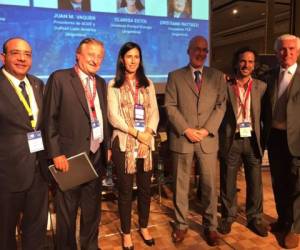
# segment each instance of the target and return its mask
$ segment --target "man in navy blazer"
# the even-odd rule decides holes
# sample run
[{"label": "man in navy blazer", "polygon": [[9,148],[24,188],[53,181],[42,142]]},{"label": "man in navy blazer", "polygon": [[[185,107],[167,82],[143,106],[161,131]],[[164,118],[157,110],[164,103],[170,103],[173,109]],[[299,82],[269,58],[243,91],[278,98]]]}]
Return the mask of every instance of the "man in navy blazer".
[{"label": "man in navy blazer", "polygon": [[[86,38],[81,41],[76,52],[76,63],[74,67],[69,69],[59,70],[51,74],[47,83],[45,94],[45,134],[48,157],[52,159],[57,169],[65,172],[69,170],[68,162],[66,158],[83,152],[87,153],[96,171],[101,175],[108,158],[108,149],[110,141],[107,118],[107,108],[106,87],[104,79],[95,74],[99,69],[104,58],[104,47],[103,43],[93,38]],[[86,249],[93,250],[98,249],[98,230],[100,219],[101,189],[101,180],[98,178],[72,189],[64,192],[59,189],[56,191],[55,202],[57,215],[56,250],[76,250],[76,217],[79,206],[81,210],[80,231],[80,241],[81,249]]]},{"label": "man in navy blazer", "polygon": [[[17,250],[15,237],[16,233],[16,226],[22,213],[20,226],[21,230],[22,246],[22,250],[35,250],[42,249],[46,233],[47,220],[48,188],[46,181],[42,178],[41,167],[43,159],[42,152],[41,137],[42,113],[43,83],[40,79],[28,74],[32,64],[32,49],[28,42],[21,38],[10,38],[3,45],[3,51],[0,56],[3,66],[0,70],[0,249]],[[28,140],[31,136],[36,137],[38,135],[37,141],[36,150],[29,145],[34,140]]]}]

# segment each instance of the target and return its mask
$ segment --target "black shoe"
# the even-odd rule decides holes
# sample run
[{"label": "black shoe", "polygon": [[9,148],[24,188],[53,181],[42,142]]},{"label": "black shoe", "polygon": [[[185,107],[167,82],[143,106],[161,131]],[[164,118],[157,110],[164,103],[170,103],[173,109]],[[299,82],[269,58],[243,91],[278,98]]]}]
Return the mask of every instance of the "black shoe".
[{"label": "black shoe", "polygon": [[221,220],[219,224],[218,229],[218,230],[220,233],[226,235],[224,234],[229,234],[231,231],[231,227],[233,222],[228,221],[228,220],[224,218],[222,219]]},{"label": "black shoe", "polygon": [[268,236],[268,226],[264,224],[261,220],[253,220],[249,222],[247,226],[249,229],[258,235],[262,237],[264,237]]},{"label": "black shoe", "polygon": [[134,246],[133,245],[129,247],[127,247],[123,246],[123,250],[134,250]]},{"label": "black shoe", "polygon": [[147,246],[154,246],[155,244],[155,240],[153,238],[149,239],[145,239],[140,229],[139,232],[144,242]]}]

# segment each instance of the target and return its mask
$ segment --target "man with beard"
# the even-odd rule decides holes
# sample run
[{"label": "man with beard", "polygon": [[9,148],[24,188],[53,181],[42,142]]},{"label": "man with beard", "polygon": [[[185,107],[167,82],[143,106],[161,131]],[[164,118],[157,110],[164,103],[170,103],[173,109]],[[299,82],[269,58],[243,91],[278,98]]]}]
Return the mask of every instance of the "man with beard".
[{"label": "man with beard", "polygon": [[263,196],[261,170],[261,161],[263,153],[263,147],[261,143],[261,122],[260,118],[261,114],[261,101],[267,87],[265,83],[251,77],[255,68],[256,54],[252,49],[246,47],[238,50],[233,57],[233,64],[234,74],[233,78],[228,81],[227,90],[228,95],[227,102],[227,107],[224,118],[221,124],[219,132],[220,144],[220,158],[221,172],[220,176],[221,182],[221,192],[222,218],[218,229],[220,233],[225,234],[230,233],[232,223],[236,220],[238,210],[237,203],[237,190],[236,186],[237,174],[242,164],[244,166],[247,189],[246,196],[246,215],[248,223],[247,227],[257,234],[263,237],[268,236],[268,231],[266,225],[262,222],[263,206]]},{"label": "man with beard", "polygon": [[218,142],[218,130],[225,112],[226,102],[226,85],[224,76],[219,70],[204,66],[205,61],[208,53],[208,44],[206,39],[201,36],[196,36],[190,40],[187,52],[189,56],[190,61],[188,65],[169,73],[165,96],[165,104],[166,110],[171,126],[169,133],[170,148],[172,155],[172,160],[174,168],[174,189],[175,225],[172,236],[174,242],[179,243],[183,241],[187,232],[188,226],[187,216],[188,214],[188,202],[189,183],[193,157],[200,163],[201,179],[201,201],[203,209],[203,219],[204,233],[208,244],[214,246],[218,244],[219,237],[216,231],[217,225],[217,195],[215,182],[217,162]]}]

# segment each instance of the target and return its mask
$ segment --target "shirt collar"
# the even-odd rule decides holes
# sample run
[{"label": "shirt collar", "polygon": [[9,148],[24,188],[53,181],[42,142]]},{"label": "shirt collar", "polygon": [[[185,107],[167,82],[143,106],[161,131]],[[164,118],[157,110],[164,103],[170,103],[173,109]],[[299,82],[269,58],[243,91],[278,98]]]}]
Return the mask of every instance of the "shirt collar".
[{"label": "shirt collar", "polygon": [[201,72],[201,76],[203,71],[203,66],[199,68],[195,68],[191,65],[190,64],[190,68],[194,76],[194,72],[196,71],[200,71]]},{"label": "shirt collar", "polygon": [[77,10],[81,10],[82,8],[82,4],[81,3],[77,3],[71,2],[71,4],[73,8],[73,9]]},{"label": "shirt collar", "polygon": [[20,82],[24,81],[25,82],[25,86],[29,86],[30,83],[29,82],[28,78],[26,76],[21,80],[17,79],[17,78],[7,71],[6,72],[5,68],[2,68],[2,70],[4,74],[15,87],[19,87]]},{"label": "shirt collar", "polygon": [[294,63],[294,64],[287,68],[284,68],[280,66],[280,73],[282,73],[284,71],[288,70],[288,72],[292,75],[294,75],[296,71],[297,67],[297,63]]},{"label": "shirt collar", "polygon": [[74,66],[77,68],[77,71],[80,79],[85,83],[87,78],[93,79],[94,81],[94,77],[89,75],[88,75],[81,70],[78,66],[79,65]]}]

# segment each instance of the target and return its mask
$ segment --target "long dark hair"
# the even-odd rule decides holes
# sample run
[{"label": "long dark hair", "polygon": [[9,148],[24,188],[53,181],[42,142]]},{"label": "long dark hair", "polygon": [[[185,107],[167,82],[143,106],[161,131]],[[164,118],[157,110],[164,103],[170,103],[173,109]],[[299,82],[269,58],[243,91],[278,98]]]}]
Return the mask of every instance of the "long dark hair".
[{"label": "long dark hair", "polygon": [[139,87],[145,87],[145,88],[149,86],[149,81],[146,76],[144,70],[142,56],[142,52],[140,47],[137,43],[131,42],[127,42],[121,47],[119,52],[117,61],[116,70],[115,82],[114,87],[119,88],[122,86],[126,79],[125,75],[125,71],[126,71],[124,63],[123,64],[125,54],[130,50],[135,48],[139,51],[140,57],[140,61],[139,66],[136,73],[136,78],[139,84]]},{"label": "long dark hair", "polygon": [[[139,11],[144,9],[144,7],[140,0],[136,0],[135,7],[136,5],[137,10],[139,10]],[[127,7],[127,3],[126,0],[122,0],[120,6],[121,8],[126,7]]]}]

